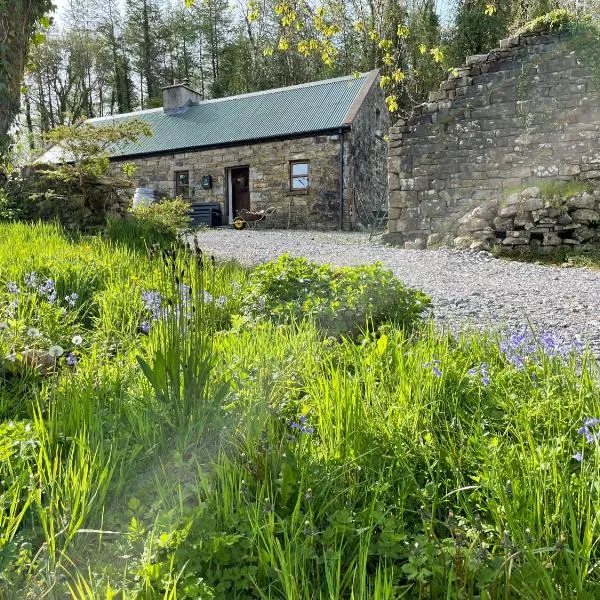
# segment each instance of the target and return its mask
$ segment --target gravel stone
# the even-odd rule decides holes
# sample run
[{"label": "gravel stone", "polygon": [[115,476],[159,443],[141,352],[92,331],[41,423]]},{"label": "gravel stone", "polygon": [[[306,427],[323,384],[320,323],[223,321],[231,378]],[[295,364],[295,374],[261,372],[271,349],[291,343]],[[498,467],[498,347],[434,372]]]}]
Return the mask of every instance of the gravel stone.
[{"label": "gravel stone", "polygon": [[254,265],[274,259],[285,253],[322,263],[344,266],[368,264],[378,261],[391,270],[408,286],[421,289],[432,297],[434,319],[440,325],[457,332],[466,327],[497,330],[531,325],[537,331],[558,331],[562,336],[587,341],[595,355],[600,358],[600,272],[583,268],[563,268],[497,259],[487,252],[450,249],[428,250],[413,250],[390,247],[370,241],[367,233],[272,230],[237,230],[223,228],[201,231],[196,236],[202,249],[220,259],[234,259],[245,265]]}]

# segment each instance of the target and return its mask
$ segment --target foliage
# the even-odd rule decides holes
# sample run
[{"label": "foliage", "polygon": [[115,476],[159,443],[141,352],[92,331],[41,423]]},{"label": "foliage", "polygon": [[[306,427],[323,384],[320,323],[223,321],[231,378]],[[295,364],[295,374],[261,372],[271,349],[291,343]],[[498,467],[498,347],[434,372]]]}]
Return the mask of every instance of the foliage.
[{"label": "foliage", "polygon": [[5,187],[0,187],[0,221],[15,221],[21,219],[24,215],[24,211],[22,206],[20,206],[14,195],[10,193]]},{"label": "foliage", "polygon": [[568,199],[581,194],[593,192],[595,188],[593,184],[588,181],[571,180],[565,181],[541,179],[539,180],[531,180],[526,183],[519,186],[512,187],[507,190],[507,194],[509,194],[521,192],[530,187],[537,187],[539,190],[539,197],[545,200],[564,199]]},{"label": "foliage", "polygon": [[507,34],[511,23],[513,6],[511,2],[495,3],[495,10],[491,11],[487,8],[488,3],[483,0],[469,0],[457,3],[455,17],[451,31],[447,34],[448,42],[447,52],[449,64],[456,67],[464,64],[465,58],[470,55],[486,53],[497,46],[499,40]]},{"label": "foliage", "polygon": [[556,9],[539,16],[526,23],[515,32],[515,35],[521,35],[527,33],[552,30],[554,29],[559,30],[571,29],[579,20],[576,14],[565,9]]},{"label": "foliage", "polygon": [[152,136],[152,130],[147,123],[139,119],[128,120],[94,124],[84,123],[77,126],[60,125],[47,134],[46,138],[48,142],[58,147],[62,153],[61,157],[63,161],[47,172],[48,176],[60,180],[77,182],[84,190],[86,178],[94,178],[107,174],[109,165],[108,158],[109,147],[129,142],[135,143],[143,136]]},{"label": "foliage", "polygon": [[288,323],[306,318],[313,319],[325,333],[349,335],[356,334],[359,329],[369,325],[376,327],[385,322],[392,322],[401,327],[410,328],[418,322],[429,305],[429,300],[424,294],[405,288],[401,282],[379,264],[361,267],[339,268],[312,263],[303,258],[293,258],[288,255],[283,255],[278,259],[256,268],[250,279],[248,314],[255,318],[266,318],[279,323]]},{"label": "foliage", "polygon": [[[234,598],[391,600],[397,598],[573,599],[598,596],[598,539],[599,407],[597,366],[579,344],[551,332],[466,333],[456,338],[427,327],[410,332],[388,322],[353,339],[326,337],[314,319],[289,324],[244,318],[249,305],[245,290],[260,285],[261,277],[231,264],[215,264],[198,250],[138,252],[98,238],[68,239],[56,225],[0,224],[0,355],[4,367],[26,348],[54,352],[54,369],[3,370],[0,376],[0,595],[8,598],[71,597],[77,600],[103,598]],[[332,271],[286,258],[267,267],[273,313],[303,294],[304,285],[330,299],[335,290],[359,297],[374,284],[396,290],[380,268]]]},{"label": "foliage", "polygon": [[146,207],[135,207],[130,214],[123,218],[109,218],[107,224],[107,235],[110,240],[127,245],[134,249],[146,250],[156,244],[166,248],[177,244],[180,236],[190,228],[189,204],[180,198],[172,200],[164,200]]}]

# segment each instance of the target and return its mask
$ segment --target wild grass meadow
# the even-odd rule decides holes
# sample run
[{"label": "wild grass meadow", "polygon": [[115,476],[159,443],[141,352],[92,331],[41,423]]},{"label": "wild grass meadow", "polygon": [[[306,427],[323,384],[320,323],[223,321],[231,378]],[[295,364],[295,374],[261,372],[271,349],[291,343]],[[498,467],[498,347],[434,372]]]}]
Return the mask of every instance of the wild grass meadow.
[{"label": "wild grass meadow", "polygon": [[599,597],[600,388],[595,364],[582,346],[551,332],[514,331],[456,336],[437,331],[427,319],[428,298],[405,287],[381,268],[333,269],[286,257],[253,270],[213,261],[196,248],[143,247],[124,230],[109,237],[70,237],[53,225],[0,224],[0,599],[353,599],[590,599]]}]

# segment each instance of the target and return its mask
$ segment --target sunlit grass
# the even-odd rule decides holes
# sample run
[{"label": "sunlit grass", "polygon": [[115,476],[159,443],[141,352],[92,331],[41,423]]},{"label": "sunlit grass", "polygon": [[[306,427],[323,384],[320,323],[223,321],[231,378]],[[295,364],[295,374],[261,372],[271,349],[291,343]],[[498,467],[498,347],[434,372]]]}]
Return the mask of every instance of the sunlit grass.
[{"label": "sunlit grass", "polygon": [[[458,338],[436,332],[430,324],[404,330],[392,322],[351,337],[329,336],[309,321],[281,325],[264,315],[250,318],[244,310],[248,272],[233,264],[214,265],[210,258],[191,253],[147,253],[95,238],[69,239],[52,226],[0,225],[0,324],[0,340],[0,598],[272,599],[519,598],[593,598],[598,596],[600,462],[595,417],[600,417],[600,391],[595,364],[579,346],[556,336],[512,332],[506,337],[471,333]],[[64,351],[43,374],[15,358],[28,347],[45,352],[59,343]],[[33,272],[54,282],[57,298],[49,302],[49,286],[27,287],[25,276]],[[74,307],[63,299],[75,291]]]}]

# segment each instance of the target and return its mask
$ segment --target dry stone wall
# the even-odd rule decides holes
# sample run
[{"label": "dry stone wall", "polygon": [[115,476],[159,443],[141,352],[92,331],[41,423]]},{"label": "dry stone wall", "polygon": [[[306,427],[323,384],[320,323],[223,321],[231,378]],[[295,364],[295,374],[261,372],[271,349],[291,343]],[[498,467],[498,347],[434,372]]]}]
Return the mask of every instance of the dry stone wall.
[{"label": "dry stone wall", "polygon": [[600,190],[584,191],[565,196],[560,194],[549,195],[536,186],[531,186],[521,191],[511,194],[499,202],[489,201],[480,205],[459,219],[458,236],[454,240],[454,246],[463,249],[481,249],[493,246],[502,246],[505,250],[525,252],[550,253],[563,245],[572,248],[584,245],[594,245],[600,243]]},{"label": "dry stone wall", "polygon": [[[428,247],[452,244],[456,238],[459,245],[466,244],[463,217],[479,208],[486,214],[491,206],[509,198],[513,189],[527,187],[544,180],[600,179],[600,85],[597,68],[589,68],[576,35],[564,33],[534,33],[502,40],[499,48],[487,54],[469,57],[465,66],[450,75],[430,97],[428,102],[416,107],[408,120],[398,122],[390,131],[389,156],[389,206],[388,241],[410,247]],[[492,236],[493,223],[489,221],[483,228],[469,232]],[[514,239],[525,240],[528,236],[520,232]],[[555,210],[543,204],[535,210]],[[537,221],[536,227],[552,224]],[[543,220],[554,217],[539,214]],[[471,242],[478,247],[480,240],[476,239]],[[520,231],[514,227],[503,231]]]}]

